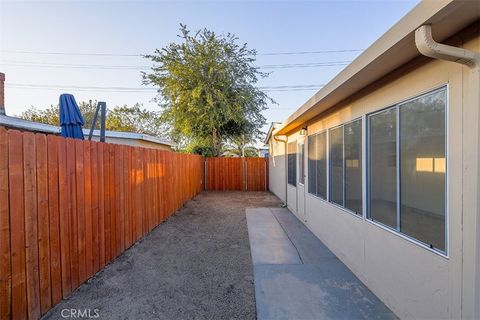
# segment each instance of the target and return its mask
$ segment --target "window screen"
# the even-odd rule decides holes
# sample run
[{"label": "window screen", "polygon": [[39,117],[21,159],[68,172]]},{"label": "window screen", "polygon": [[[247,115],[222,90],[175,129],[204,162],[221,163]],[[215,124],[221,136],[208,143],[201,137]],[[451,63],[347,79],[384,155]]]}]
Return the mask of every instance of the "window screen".
[{"label": "window screen", "polygon": [[391,227],[400,232],[441,251],[446,252],[445,192],[446,183],[446,87],[395,106],[387,110],[369,116],[369,218]]},{"label": "window screen", "polygon": [[322,197],[320,198],[327,199],[327,157],[326,159],[327,151],[327,143],[326,139],[327,133],[323,132],[317,135],[316,148],[316,159],[317,157],[316,166],[316,184],[317,196]]},{"label": "window screen", "polygon": [[370,154],[369,158],[370,172],[370,218],[393,228],[397,228],[397,216],[396,212],[397,202],[397,192],[396,188],[397,184],[396,155],[396,109],[392,108],[370,116]]},{"label": "window screen", "polygon": [[345,173],[345,207],[358,214],[362,215],[362,129],[361,120],[357,120],[355,121],[344,125],[344,151]]},{"label": "window screen", "polygon": [[344,176],[343,171],[343,126],[342,126],[329,130],[330,144],[330,201],[338,204],[342,206],[344,205],[343,199],[344,193],[344,185],[343,180]]},{"label": "window screen", "polygon": [[399,106],[400,128],[400,179],[401,183],[400,198],[400,214],[401,220],[400,231],[433,247],[445,252],[445,175],[446,171],[445,148],[445,110],[446,102],[445,91],[443,90],[419,98]]},{"label": "window screen", "polygon": [[299,183],[304,184],[305,182],[305,159],[304,160],[305,147],[304,143],[300,143],[302,144],[299,144],[298,161],[299,173]]},{"label": "window screen", "polygon": [[330,201],[342,206],[358,214],[362,215],[362,133],[362,121],[360,119],[329,130],[330,154],[330,169],[329,173]]},{"label": "window screen", "polygon": [[321,198],[326,199],[326,190],[327,182],[326,177],[327,173],[326,152],[326,132],[322,132],[308,137],[308,151],[309,155],[308,164],[308,176],[309,178],[308,182],[309,186],[308,192]]},{"label": "window screen", "polygon": [[308,174],[308,193],[316,195],[317,193],[317,187],[316,183],[317,171],[317,164],[316,166],[317,158],[317,139],[318,135],[312,135],[308,137]]}]

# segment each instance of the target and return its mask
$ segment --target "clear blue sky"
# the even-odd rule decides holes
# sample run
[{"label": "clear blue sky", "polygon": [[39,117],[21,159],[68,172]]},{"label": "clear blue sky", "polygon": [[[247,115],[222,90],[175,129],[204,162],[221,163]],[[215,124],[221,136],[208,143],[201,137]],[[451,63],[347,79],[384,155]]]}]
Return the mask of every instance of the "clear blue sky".
[{"label": "clear blue sky", "polygon": [[[16,51],[60,53],[90,53],[139,54],[152,53],[155,48],[160,48],[177,39],[179,24],[183,23],[193,30],[206,27],[219,33],[232,32],[261,54],[268,53],[365,49],[392,26],[417,4],[418,0],[386,1],[308,1],[257,2],[237,1],[209,2],[172,2],[150,1],[113,2],[109,1],[85,2],[8,2],[0,1],[0,71],[6,73],[6,112],[11,115],[19,114],[32,105],[41,108],[58,103],[58,96],[64,92],[73,93],[78,101],[93,99],[106,101],[109,106],[139,103],[152,110],[160,109],[151,101],[156,92],[148,90],[139,90],[127,92],[123,89],[99,89],[90,87],[141,88],[141,76],[138,68],[150,65],[145,59],[135,56],[119,56],[46,54],[11,52]],[[263,69],[273,73],[258,84],[263,87],[287,86],[287,91],[268,91],[269,95],[279,104],[270,106],[265,112],[268,121],[282,121],[319,89],[293,90],[292,86],[325,84],[344,68],[343,62],[353,60],[361,51],[346,52],[280,55],[258,55],[257,66],[295,64],[326,63],[326,66]]]}]

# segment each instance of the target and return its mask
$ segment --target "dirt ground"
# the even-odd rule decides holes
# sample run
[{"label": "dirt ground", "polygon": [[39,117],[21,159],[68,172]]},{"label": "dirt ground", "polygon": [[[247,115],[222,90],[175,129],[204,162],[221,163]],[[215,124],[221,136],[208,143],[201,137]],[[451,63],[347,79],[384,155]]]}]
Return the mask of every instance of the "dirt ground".
[{"label": "dirt ground", "polygon": [[278,207],[281,203],[274,195],[264,192],[203,192],[123,254],[45,315],[44,319],[65,319],[65,315],[72,317],[72,313],[89,311],[91,316],[101,319],[256,319],[253,279],[253,269],[251,260],[245,212],[245,207]]}]

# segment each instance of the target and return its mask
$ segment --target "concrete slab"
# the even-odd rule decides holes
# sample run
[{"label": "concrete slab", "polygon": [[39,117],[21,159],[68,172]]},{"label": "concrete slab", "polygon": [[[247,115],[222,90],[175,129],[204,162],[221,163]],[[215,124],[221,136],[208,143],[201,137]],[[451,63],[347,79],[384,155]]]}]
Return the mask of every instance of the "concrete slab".
[{"label": "concrete slab", "polygon": [[257,312],[257,319],[380,319],[396,319],[395,315],[369,290],[338,260],[332,259],[319,264],[299,265],[257,265],[254,269],[255,288]]},{"label": "concrete slab", "polygon": [[[277,208],[258,208],[254,210],[247,209],[247,220],[254,270],[254,278],[257,316],[258,320],[278,319],[398,319],[395,315],[300,221],[287,209]],[[295,251],[299,259],[294,259],[295,254],[291,250]]]},{"label": "concrete slab", "polygon": [[290,240],[283,230],[281,226],[268,208],[246,208],[246,214],[252,259],[253,264],[301,264],[300,256]]},{"label": "concrete slab", "polygon": [[287,208],[270,208],[271,211],[278,221],[289,238],[296,248],[304,264],[315,264],[320,263],[328,259],[337,259],[337,257],[295,216]]}]

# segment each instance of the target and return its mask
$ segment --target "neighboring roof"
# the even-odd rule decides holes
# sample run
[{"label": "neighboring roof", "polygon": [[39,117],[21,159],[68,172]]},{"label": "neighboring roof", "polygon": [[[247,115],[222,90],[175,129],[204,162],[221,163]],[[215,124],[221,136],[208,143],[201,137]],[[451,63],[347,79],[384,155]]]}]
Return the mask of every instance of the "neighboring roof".
[{"label": "neighboring roof", "polygon": [[[60,134],[60,127],[41,123],[22,119],[9,116],[0,115],[0,124],[6,127],[17,128],[22,130],[26,130],[50,134]],[[170,146],[174,146],[174,143],[166,139],[159,138],[144,134],[136,133],[113,131],[106,131],[106,138],[116,138],[127,139],[142,140],[146,141]],[[89,129],[83,129],[84,136],[88,136],[89,133]],[[94,130],[93,135],[96,136],[100,136],[99,130]]]},{"label": "neighboring roof", "polygon": [[[168,140],[144,134],[136,133],[125,132],[115,131],[106,131],[105,134],[107,138],[133,139],[138,140],[142,140],[151,142],[170,146],[174,146],[173,142]],[[100,131],[94,129],[93,136],[100,137]],[[90,129],[83,129],[83,134],[87,137],[89,134]]]},{"label": "neighboring roof", "polygon": [[8,127],[16,128],[20,129],[51,134],[58,134],[61,132],[59,127],[32,121],[22,119],[9,116],[0,115],[0,125]]},{"label": "neighboring roof", "polygon": [[440,42],[453,35],[480,18],[480,6],[478,1],[452,0],[428,0],[420,3],[376,41],[326,85],[284,121],[280,127],[275,131],[275,135],[283,135],[288,133],[312,118],[330,108],[411,60],[420,55],[415,45],[414,33],[417,28],[425,24],[432,24],[433,36],[436,41]]},{"label": "neighboring roof", "polygon": [[265,144],[269,144],[268,143],[271,137],[273,131],[277,128],[283,123],[280,122],[272,122],[270,126],[264,141]]}]

